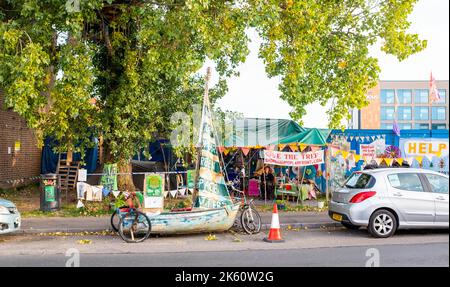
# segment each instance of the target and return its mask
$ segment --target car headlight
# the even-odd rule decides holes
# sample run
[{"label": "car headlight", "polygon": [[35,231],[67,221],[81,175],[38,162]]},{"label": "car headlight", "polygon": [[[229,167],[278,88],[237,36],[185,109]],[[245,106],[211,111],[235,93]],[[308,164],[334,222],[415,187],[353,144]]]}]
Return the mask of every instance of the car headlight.
[{"label": "car headlight", "polygon": [[0,206],[0,214],[3,215],[10,214],[10,213],[9,209],[3,206]]}]

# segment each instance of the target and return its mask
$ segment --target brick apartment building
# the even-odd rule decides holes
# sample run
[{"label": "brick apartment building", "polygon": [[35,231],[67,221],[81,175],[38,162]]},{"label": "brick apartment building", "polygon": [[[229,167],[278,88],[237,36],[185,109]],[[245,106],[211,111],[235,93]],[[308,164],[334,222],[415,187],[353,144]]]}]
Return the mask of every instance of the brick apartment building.
[{"label": "brick apartment building", "polygon": [[[401,130],[418,129],[430,130],[441,129],[449,129],[449,80],[438,81],[437,79],[436,84],[442,99],[438,102],[429,105],[429,81],[379,81],[377,86],[368,91],[367,99],[371,102],[368,106],[358,111],[354,111],[352,120],[349,124],[349,128],[360,129],[392,129],[395,116],[398,124]],[[397,115],[395,115],[395,107],[397,107]]]},{"label": "brick apartment building", "polygon": [[41,150],[36,145],[35,137],[33,131],[27,127],[25,120],[16,113],[10,110],[5,109],[3,92],[0,89],[0,188],[10,188],[24,185],[36,180],[40,173],[41,155]]}]

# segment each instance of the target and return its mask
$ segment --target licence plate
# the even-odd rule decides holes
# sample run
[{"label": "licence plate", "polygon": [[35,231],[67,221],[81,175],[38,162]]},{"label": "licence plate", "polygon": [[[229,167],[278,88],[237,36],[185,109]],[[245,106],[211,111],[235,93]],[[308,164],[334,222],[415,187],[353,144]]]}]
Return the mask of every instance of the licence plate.
[{"label": "licence plate", "polygon": [[342,221],[342,215],[334,213],[333,212],[332,218],[337,221]]}]

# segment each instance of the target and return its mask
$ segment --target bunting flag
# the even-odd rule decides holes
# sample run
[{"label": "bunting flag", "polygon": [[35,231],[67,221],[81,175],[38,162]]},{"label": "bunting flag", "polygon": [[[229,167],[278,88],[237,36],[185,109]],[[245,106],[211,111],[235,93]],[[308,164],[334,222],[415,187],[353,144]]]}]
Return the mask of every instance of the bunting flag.
[{"label": "bunting flag", "polygon": [[394,160],[393,158],[386,158],[384,159],[387,165],[390,166],[391,166]]},{"label": "bunting flag", "polygon": [[250,148],[242,147],[241,150],[244,156],[247,156],[250,150]]},{"label": "bunting flag", "polygon": [[279,147],[279,151],[283,151],[286,146],[286,144],[279,144],[278,147]]},{"label": "bunting flag", "polygon": [[181,194],[179,195],[185,196],[186,192],[186,189],[184,188],[180,189],[177,191]]},{"label": "bunting flag", "polygon": [[427,157],[430,162],[432,162],[433,158],[437,155],[431,154],[426,154],[425,156]]},{"label": "bunting flag", "polygon": [[294,152],[298,150],[298,148],[297,144],[290,144],[289,146],[292,151]]},{"label": "bunting flag", "polygon": [[223,153],[224,155],[228,155],[231,150],[232,149],[224,149]]},{"label": "bunting flag", "polygon": [[265,148],[270,151],[274,151],[275,146],[273,145],[269,145]]},{"label": "bunting flag", "polygon": [[355,161],[355,162],[359,162],[361,158],[361,156],[356,154],[354,154],[353,157]]},{"label": "bunting flag", "polygon": [[372,136],[370,137],[373,142],[375,140],[375,136]]},{"label": "bunting flag", "polygon": [[170,190],[169,192],[173,199],[174,197],[175,199],[177,192],[177,190]]},{"label": "bunting flag", "polygon": [[118,195],[119,195],[120,191],[112,191],[113,194],[116,199]]},{"label": "bunting flag", "polygon": [[84,205],[81,200],[78,200],[78,202],[76,208],[79,208],[77,209],[82,208],[84,207]]},{"label": "bunting flag", "polygon": [[374,159],[378,166],[380,165],[383,160],[382,158],[376,158]]},{"label": "bunting flag", "polygon": [[421,165],[422,165],[423,157],[424,156],[417,156],[413,158],[420,164]]},{"label": "bunting flag", "polygon": [[167,195],[168,197],[169,191],[164,191],[163,194],[166,199]]},{"label": "bunting flag", "polygon": [[350,136],[350,141],[353,141],[354,137],[355,136]]},{"label": "bunting flag", "polygon": [[221,146],[219,146],[218,149],[220,153],[224,153],[225,147]]},{"label": "bunting flag", "polygon": [[349,154],[349,152],[345,151],[341,151],[341,153],[344,159],[348,159],[347,158]]},{"label": "bunting flag", "polygon": [[402,165],[404,160],[402,159],[404,158],[396,158],[395,160],[401,167]]},{"label": "bunting flag", "polygon": [[410,166],[413,162],[414,158],[412,157],[407,157],[409,158],[404,158],[404,162],[405,160]]},{"label": "bunting flag", "polygon": [[300,144],[300,151],[304,151],[307,147],[308,146],[304,144]]}]

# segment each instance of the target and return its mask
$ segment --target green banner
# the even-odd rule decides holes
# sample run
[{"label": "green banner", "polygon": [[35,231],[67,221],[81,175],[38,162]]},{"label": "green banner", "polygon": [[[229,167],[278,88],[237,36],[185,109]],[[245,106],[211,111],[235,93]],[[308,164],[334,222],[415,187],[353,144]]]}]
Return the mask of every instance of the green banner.
[{"label": "green banner", "polygon": [[145,179],[145,195],[148,197],[161,197],[163,196],[163,192],[164,186],[163,176],[158,174],[153,174],[151,175],[147,175]]},{"label": "green banner", "polygon": [[117,177],[116,173],[118,173],[117,165],[115,164],[105,164],[103,170],[104,175],[102,176],[101,181],[101,185],[111,191],[116,191],[118,190]]},{"label": "green banner", "polygon": [[187,173],[187,186],[189,189],[193,189],[195,184],[195,179],[196,171],[194,170],[188,170]]}]

